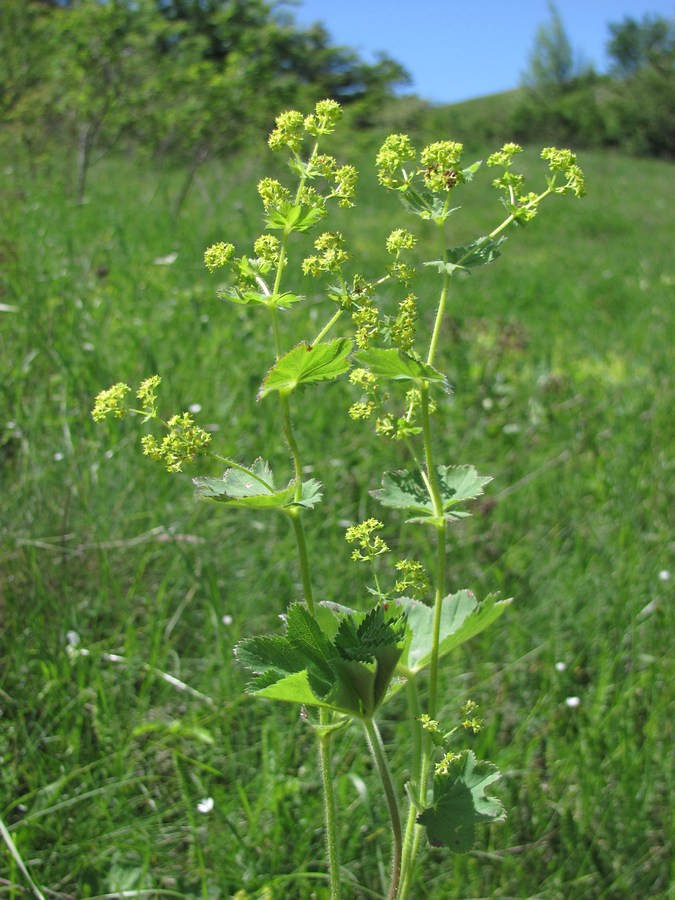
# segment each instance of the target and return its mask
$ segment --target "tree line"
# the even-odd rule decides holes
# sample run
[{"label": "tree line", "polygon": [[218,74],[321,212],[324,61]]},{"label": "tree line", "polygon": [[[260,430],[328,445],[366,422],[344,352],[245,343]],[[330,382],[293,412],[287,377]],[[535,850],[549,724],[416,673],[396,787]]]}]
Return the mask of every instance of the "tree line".
[{"label": "tree line", "polygon": [[[112,149],[142,152],[154,158],[176,160],[185,167],[185,181],[177,201],[179,207],[199,167],[215,155],[234,154],[258,139],[281,108],[307,108],[320,98],[336,99],[346,106],[352,123],[359,126],[406,119],[405,107],[435,112],[416,98],[394,98],[395,89],[410,83],[409,75],[399,63],[385,55],[367,64],[351,49],[334,45],[324,26],[299,27],[281,0],[3,0],[0,21],[0,140],[22,148],[31,160],[67,161],[79,199],[84,195],[90,164]],[[614,147],[632,154],[675,157],[675,35],[672,22],[652,15],[610,24],[607,50],[612,63],[609,74],[601,75],[576,57],[554,3],[550,4],[550,20],[539,28],[517,101],[503,117],[488,115],[483,123],[457,122],[490,141],[498,128],[518,140],[598,147]]]},{"label": "tree line", "polygon": [[658,16],[645,15],[640,21],[630,16],[608,26],[609,35],[606,48],[611,64],[607,75],[599,75],[592,67],[576,56],[556,7],[551,2],[549,21],[538,29],[528,67],[523,78],[523,90],[510,122],[516,137],[522,140],[536,138],[589,147],[613,147],[631,154],[675,158],[675,28],[673,22]]},{"label": "tree line", "polygon": [[367,64],[351,49],[334,45],[322,24],[301,28],[279,3],[262,0],[4,0],[0,22],[0,111],[3,133],[25,147],[33,159],[58,147],[74,161],[77,195],[84,194],[87,173],[93,160],[113,147],[123,148],[132,145],[155,157],[168,157],[188,163],[188,178],[211,156],[238,151],[285,106],[308,106],[324,96],[338,100],[350,109],[355,122],[366,121],[371,110],[398,85],[410,83],[406,69],[385,54]]}]

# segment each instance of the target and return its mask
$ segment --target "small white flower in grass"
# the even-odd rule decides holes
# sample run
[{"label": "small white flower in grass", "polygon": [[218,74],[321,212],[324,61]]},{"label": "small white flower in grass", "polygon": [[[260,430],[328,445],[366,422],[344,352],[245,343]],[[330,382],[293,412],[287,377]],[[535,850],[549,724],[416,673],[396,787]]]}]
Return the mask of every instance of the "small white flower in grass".
[{"label": "small white flower in grass", "polygon": [[62,461],[64,458],[64,454],[61,452],[54,452],[53,457],[54,461]]},{"label": "small white flower in grass", "polygon": [[555,668],[557,672],[561,673],[565,671],[567,667],[565,662],[564,661],[560,661],[555,663]]},{"label": "small white flower in grass", "polygon": [[77,647],[80,643],[80,636],[76,631],[72,630],[68,630],[66,633],[66,641],[68,646],[73,647]]},{"label": "small white flower in grass", "polygon": [[581,701],[578,696],[571,696],[566,698],[565,703],[567,707],[572,709],[580,706]]},{"label": "small white flower in grass", "polygon": [[231,615],[227,614],[222,616],[222,623],[226,626],[230,626],[233,622],[233,618]]},{"label": "small white flower in grass", "polygon": [[660,580],[665,582],[666,581],[670,580],[671,576],[671,574],[669,570],[661,570],[658,575],[659,579]]},{"label": "small white flower in grass", "polygon": [[193,414],[196,414],[200,412],[202,408],[200,403],[195,403],[193,404],[192,404],[188,407],[188,411]]},{"label": "small white flower in grass", "polygon": [[203,814],[207,814],[211,812],[214,806],[214,801],[212,797],[207,797],[200,801],[197,805],[197,810]]}]

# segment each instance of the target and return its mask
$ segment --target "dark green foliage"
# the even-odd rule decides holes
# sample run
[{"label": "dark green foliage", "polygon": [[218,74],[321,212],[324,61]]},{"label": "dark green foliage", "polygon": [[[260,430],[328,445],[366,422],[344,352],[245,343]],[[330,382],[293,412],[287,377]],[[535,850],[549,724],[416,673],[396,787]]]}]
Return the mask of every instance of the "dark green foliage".
[{"label": "dark green foliage", "polygon": [[613,73],[619,77],[631,77],[642,69],[657,64],[665,57],[672,54],[675,35],[672,22],[660,17],[645,15],[640,23],[631,17],[626,17],[619,23],[610,23],[609,27],[611,38],[607,46],[608,55],[614,60]]},{"label": "dark green foliage", "polygon": [[113,147],[123,143],[163,160],[169,155],[187,161],[186,177],[176,196],[176,209],[181,207],[198,168],[215,154],[231,155],[253,140],[259,141],[279,109],[327,97],[338,99],[367,118],[390,94],[393,86],[409,80],[404,68],[387,57],[366,65],[353,50],[335,46],[321,24],[303,30],[278,4],[257,0],[208,0],[204,2],[130,0],[88,0],[52,5],[6,0],[0,27],[0,112],[5,137],[53,150],[69,160],[76,197],[83,200],[89,166]]},{"label": "dark green foliage", "polygon": [[592,71],[570,70],[565,78],[528,77],[511,118],[513,133],[520,141],[543,140],[580,147],[614,147],[630,154],[668,158],[675,156],[675,40],[672,23],[662,18],[646,16],[640,23],[628,17],[622,23],[610,23],[608,27],[612,36],[608,43],[608,53],[614,61],[610,76],[600,77]]},{"label": "dark green foliage", "polygon": [[446,846],[457,852],[465,852],[473,848],[475,841],[475,826],[480,823],[502,820],[506,814],[500,801],[484,794],[485,788],[500,777],[497,768],[489,762],[477,760],[471,751],[466,751],[450,761],[447,772],[435,775],[433,789],[433,804],[422,812],[417,821],[425,826],[430,843],[434,846]]}]

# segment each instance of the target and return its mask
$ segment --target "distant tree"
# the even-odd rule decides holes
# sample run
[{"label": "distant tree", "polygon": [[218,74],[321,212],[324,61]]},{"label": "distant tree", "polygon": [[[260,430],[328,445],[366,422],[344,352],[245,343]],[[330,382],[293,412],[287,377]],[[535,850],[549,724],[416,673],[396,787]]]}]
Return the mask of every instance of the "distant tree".
[{"label": "distant tree", "polygon": [[607,109],[612,141],[618,146],[633,154],[675,158],[675,26],[663,18],[645,16],[641,22],[628,18],[617,24],[610,24],[611,39],[608,44],[608,52],[614,61],[613,72],[617,77],[612,85],[607,102]]},{"label": "distant tree", "polygon": [[550,0],[549,5],[550,21],[540,25],[536,32],[533,48],[530,55],[528,68],[523,76],[524,85],[542,94],[558,93],[571,84],[578,73],[571,44],[567,35],[560,15],[554,3]]},{"label": "distant tree", "polygon": [[0,0],[0,129],[30,147],[59,146],[59,157],[73,160],[76,196],[83,198],[90,164],[115,145],[135,143],[149,153],[186,162],[186,181],[177,201],[180,206],[199,167],[212,156],[238,150],[284,106],[304,105],[323,97],[336,99],[358,111],[352,121],[366,125],[372,113],[408,75],[400,65],[386,56],[369,65],[349,48],[335,46],[322,24],[303,29],[282,9],[286,4],[261,0]]},{"label": "distant tree", "polygon": [[0,18],[0,119],[6,132],[32,156],[37,155],[39,146],[44,140],[45,127],[48,127],[51,115],[51,96],[48,87],[48,79],[50,51],[47,26],[49,12],[40,5],[22,0],[3,0]]},{"label": "distant tree", "polygon": [[158,101],[148,104],[148,114],[139,126],[145,131],[144,143],[152,143],[160,153],[168,153],[186,161],[185,180],[175,203],[178,212],[200,166],[213,156],[237,151],[255,132],[268,127],[273,116],[284,106],[305,105],[321,98],[331,98],[364,109],[369,104],[380,104],[391,92],[393,85],[410,78],[401,66],[385,56],[373,65],[364,63],[353,50],[333,45],[329,34],[320,23],[302,30],[289,15],[278,14],[270,3],[233,0],[159,0],[159,11],[164,23],[156,39],[158,54],[150,92]]},{"label": "distant tree", "polygon": [[105,153],[124,135],[131,133],[134,122],[143,108],[144,82],[152,68],[152,49],[148,42],[150,30],[149,9],[143,2],[130,3],[125,0],[74,0],[51,13],[50,22],[50,60],[49,83],[52,107],[60,115],[61,135],[70,140],[75,147],[75,194],[82,201],[86,187],[86,181],[94,153]]},{"label": "distant tree", "polygon": [[609,23],[611,37],[607,45],[607,53],[613,61],[612,73],[620,78],[630,77],[648,65],[656,63],[665,56],[672,54],[675,43],[675,30],[672,22],[660,17],[645,15],[641,21],[626,16],[620,23]]}]

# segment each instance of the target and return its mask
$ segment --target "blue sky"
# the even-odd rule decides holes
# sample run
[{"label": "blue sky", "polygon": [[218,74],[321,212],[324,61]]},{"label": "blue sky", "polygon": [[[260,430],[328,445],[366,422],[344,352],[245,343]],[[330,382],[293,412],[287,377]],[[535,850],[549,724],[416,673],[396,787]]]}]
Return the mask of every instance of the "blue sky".
[{"label": "blue sky", "polygon": [[[286,7],[301,25],[322,21],[331,35],[334,43],[353,47],[366,61],[372,61],[376,52],[383,51],[404,65],[414,79],[409,91],[435,102],[454,102],[516,88],[528,61],[538,26],[550,19],[547,0],[406,0],[297,0]],[[655,14],[669,19],[675,16],[675,0],[557,0],[556,5],[573,49],[586,62],[593,63],[600,72],[608,66],[604,48],[609,36],[607,22],[621,22],[627,15],[640,20],[646,14]]]}]

